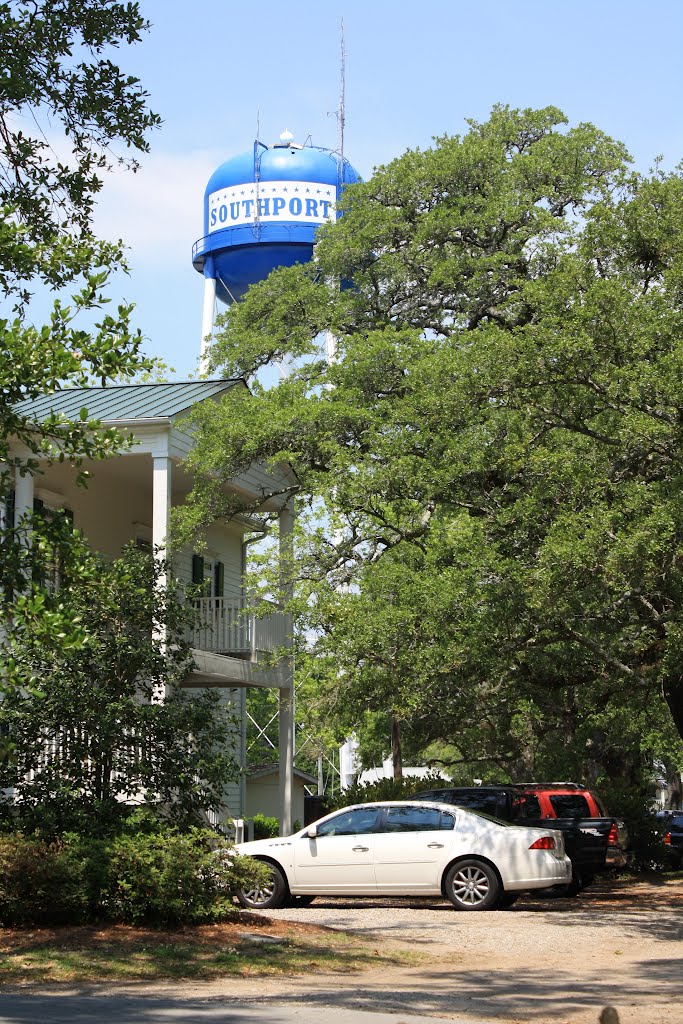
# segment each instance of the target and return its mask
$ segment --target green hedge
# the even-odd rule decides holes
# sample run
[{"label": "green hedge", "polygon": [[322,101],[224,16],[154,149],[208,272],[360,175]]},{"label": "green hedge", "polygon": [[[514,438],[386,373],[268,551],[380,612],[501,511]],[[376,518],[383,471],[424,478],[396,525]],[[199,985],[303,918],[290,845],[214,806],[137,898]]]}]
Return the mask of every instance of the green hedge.
[{"label": "green hedge", "polygon": [[37,838],[20,834],[0,836],[0,925],[45,925],[82,922],[90,915],[90,888],[87,863],[74,848],[57,841],[49,843]]},{"label": "green hedge", "polygon": [[264,867],[249,858],[236,856],[229,845],[208,830],[197,828],[184,832],[169,827],[162,831],[125,833],[106,841],[72,835],[53,842],[19,833],[0,836],[0,922],[1,926],[75,924],[90,920],[106,920],[132,924],[144,922],[158,926],[219,921],[237,912],[231,896],[240,885],[264,876]]}]

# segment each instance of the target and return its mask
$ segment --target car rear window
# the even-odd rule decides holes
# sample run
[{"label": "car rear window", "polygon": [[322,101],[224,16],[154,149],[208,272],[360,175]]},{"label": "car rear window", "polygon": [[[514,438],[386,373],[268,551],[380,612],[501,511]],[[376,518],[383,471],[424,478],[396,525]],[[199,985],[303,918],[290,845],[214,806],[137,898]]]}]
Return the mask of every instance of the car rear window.
[{"label": "car rear window", "polygon": [[568,794],[551,794],[549,797],[551,805],[557,817],[590,817],[590,809],[587,800],[583,795],[576,793]]},{"label": "car rear window", "polygon": [[404,807],[389,807],[386,811],[386,816],[380,831],[387,832],[407,832],[439,830],[441,814],[440,809],[415,806],[406,806]]}]

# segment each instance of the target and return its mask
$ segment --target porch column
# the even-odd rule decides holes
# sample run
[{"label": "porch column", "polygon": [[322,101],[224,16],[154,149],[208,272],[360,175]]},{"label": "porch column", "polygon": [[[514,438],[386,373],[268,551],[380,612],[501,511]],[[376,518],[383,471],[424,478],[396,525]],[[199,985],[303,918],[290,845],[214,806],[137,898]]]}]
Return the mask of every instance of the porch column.
[{"label": "porch column", "polygon": [[[155,559],[162,560],[166,555],[166,546],[170,523],[171,491],[172,467],[170,458],[164,457],[153,457],[152,516],[152,541]],[[163,702],[165,698],[165,688],[159,687],[152,699],[157,702]],[[157,586],[160,591],[166,589],[167,577],[165,572],[158,577]],[[166,632],[163,628],[155,638],[165,644]]]},{"label": "porch column", "polygon": [[[172,465],[170,457],[153,457],[153,496],[152,519],[152,543],[155,550],[155,557],[162,559],[165,555],[165,551],[157,552],[157,548],[165,549],[170,525]],[[164,585],[166,581],[165,575],[161,581]]]},{"label": "porch column", "polygon": [[[292,830],[293,756],[294,711],[293,658],[290,653],[283,660],[282,668],[285,678],[285,685],[279,689],[279,779],[280,835],[290,835]],[[292,558],[294,515],[293,509],[288,505],[279,513],[281,578],[284,599],[288,601],[293,592],[291,562]],[[292,628],[291,615],[286,615],[286,647],[292,647]]]},{"label": "porch column", "polygon": [[[24,517],[33,513],[34,495],[34,476],[30,473],[22,475],[17,468],[15,471],[15,508],[14,525],[17,526]],[[22,540],[26,546],[30,546],[30,537],[27,533]]]}]

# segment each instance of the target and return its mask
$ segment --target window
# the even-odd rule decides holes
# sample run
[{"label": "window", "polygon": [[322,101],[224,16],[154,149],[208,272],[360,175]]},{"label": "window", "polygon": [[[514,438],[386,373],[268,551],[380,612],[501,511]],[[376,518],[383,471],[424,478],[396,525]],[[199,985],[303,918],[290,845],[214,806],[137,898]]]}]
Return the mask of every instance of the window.
[{"label": "window", "polygon": [[553,794],[549,797],[551,805],[557,817],[590,817],[591,815],[587,800],[583,795],[577,793],[575,794]]},{"label": "window", "polygon": [[224,588],[225,570],[224,563],[217,560],[209,559],[197,554],[192,555],[192,584],[202,588],[202,595],[207,597],[220,598],[224,597]]},{"label": "window", "polygon": [[374,807],[360,808],[338,814],[333,818],[316,826],[317,836],[341,836],[374,833],[378,815],[378,808]]},{"label": "window", "polygon": [[439,829],[441,813],[437,808],[429,808],[413,806],[405,807],[389,807],[386,812],[386,816],[381,831],[386,832],[400,832],[433,831]]},{"label": "window", "polygon": [[541,818],[541,808],[538,798],[532,794],[525,794],[513,800],[512,811],[513,820]]},{"label": "window", "polygon": [[505,795],[495,791],[489,791],[478,788],[474,790],[447,790],[435,791],[435,796],[430,798],[464,807],[464,808],[494,816],[506,817],[505,810]]}]

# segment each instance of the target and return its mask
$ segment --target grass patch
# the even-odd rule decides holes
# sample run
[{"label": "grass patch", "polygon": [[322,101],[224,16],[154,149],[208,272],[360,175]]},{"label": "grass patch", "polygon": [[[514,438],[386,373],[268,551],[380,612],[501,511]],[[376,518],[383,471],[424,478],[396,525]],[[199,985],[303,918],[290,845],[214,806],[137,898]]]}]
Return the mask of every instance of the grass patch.
[{"label": "grass patch", "polygon": [[231,977],[253,977],[328,971],[344,973],[419,962],[423,957],[410,951],[378,945],[355,935],[289,922],[269,922],[254,918],[226,924],[185,927],[171,932],[123,926],[40,929],[0,929],[0,986],[57,983],[89,983],[122,981],[207,980]]}]

